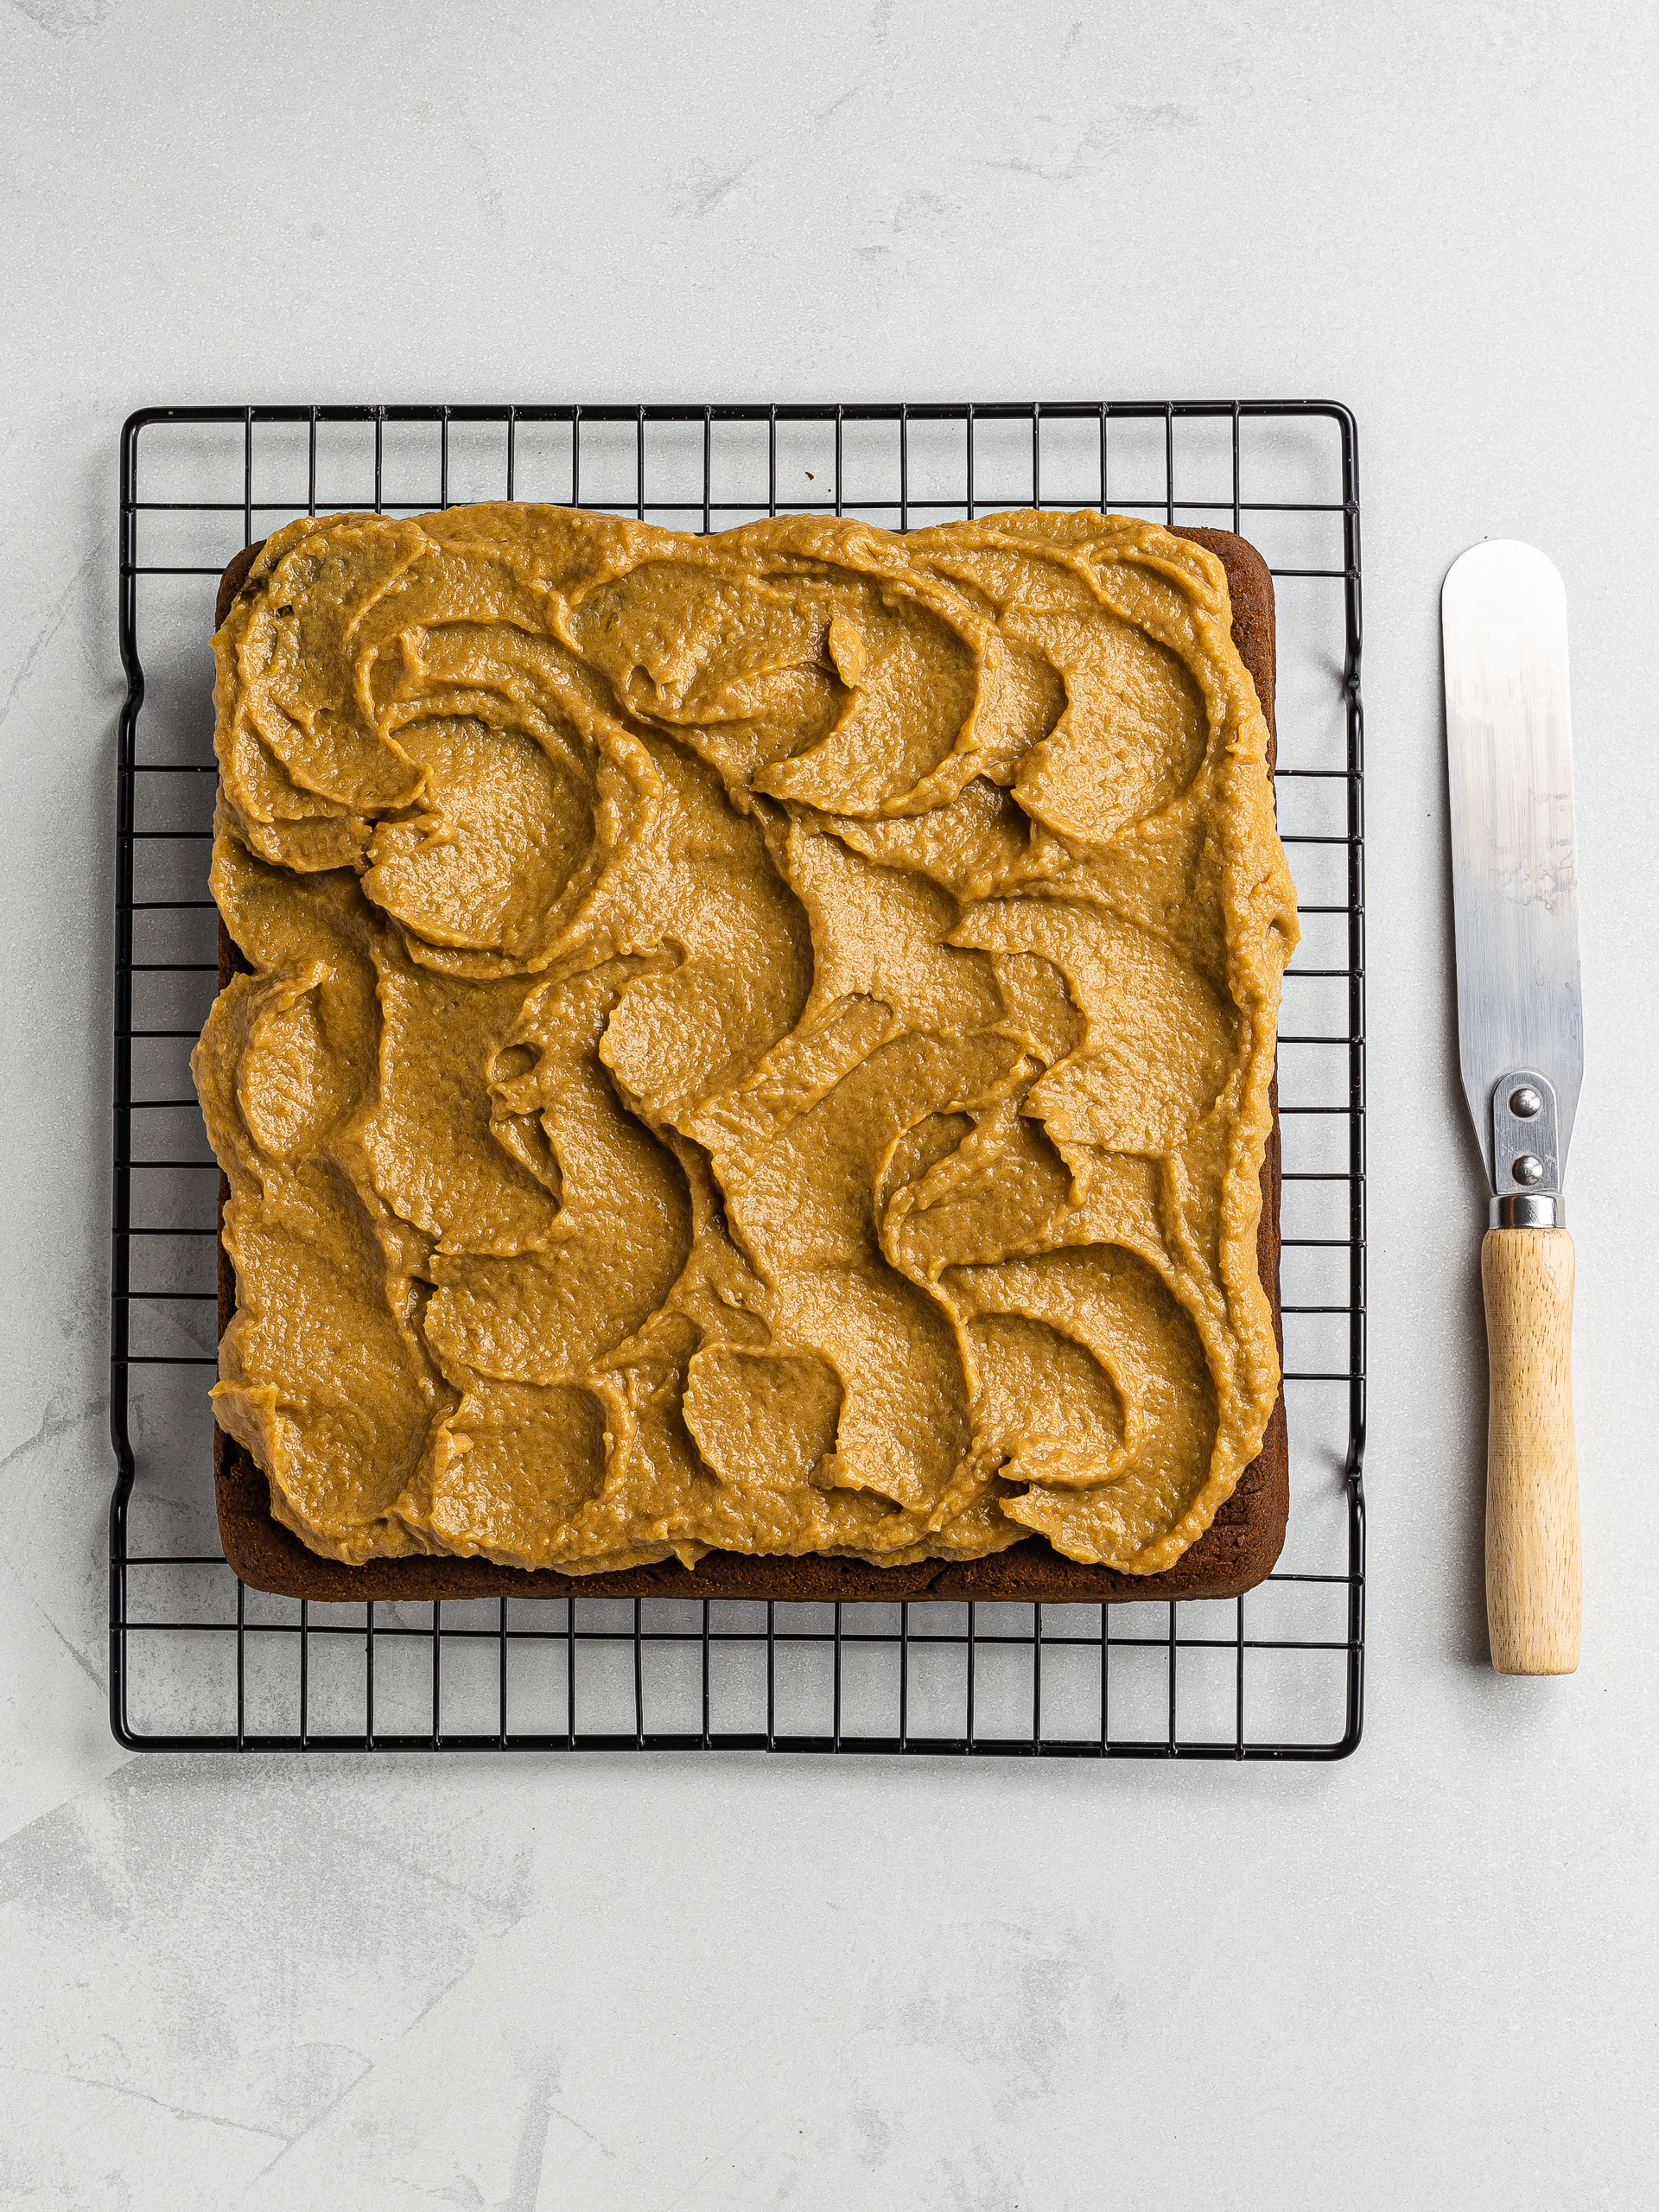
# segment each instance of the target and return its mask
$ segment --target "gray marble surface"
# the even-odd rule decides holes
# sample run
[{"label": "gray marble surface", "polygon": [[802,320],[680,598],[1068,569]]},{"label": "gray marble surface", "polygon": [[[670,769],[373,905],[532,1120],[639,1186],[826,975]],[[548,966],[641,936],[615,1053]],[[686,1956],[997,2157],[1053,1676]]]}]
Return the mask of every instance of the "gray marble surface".
[{"label": "gray marble surface", "polygon": [[[813,6],[256,6],[15,0],[0,11],[0,172],[8,305],[0,323],[0,719],[3,719],[3,1508],[0,1591],[0,2201],[42,2207],[749,2207],[1637,2206],[1656,2197],[1656,1646],[1646,1496],[1656,1426],[1656,1252],[1632,1154],[1655,1085],[1655,720],[1644,524],[1658,506],[1659,35],[1642,12],[1535,5]],[[117,429],[130,407],[168,398],[1026,396],[1327,393],[1354,406],[1363,435],[1372,938],[1372,1554],[1369,1730],[1357,1758],[1329,1770],[684,1761],[130,1761],[105,1721],[109,1022]],[[1446,565],[1483,534],[1532,537],[1563,569],[1572,618],[1589,1064],[1568,1182],[1580,1266],[1576,1365],[1587,1589],[1582,1669],[1562,1682],[1497,1681],[1486,1667],[1478,1554],[1484,1373],[1475,1272],[1480,1193],[1455,1085],[1436,604]]]}]

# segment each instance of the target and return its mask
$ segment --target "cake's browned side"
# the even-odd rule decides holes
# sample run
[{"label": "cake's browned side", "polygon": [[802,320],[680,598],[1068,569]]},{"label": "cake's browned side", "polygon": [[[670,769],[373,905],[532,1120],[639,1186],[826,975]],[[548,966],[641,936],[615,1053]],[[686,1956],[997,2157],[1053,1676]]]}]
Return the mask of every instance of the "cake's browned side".
[{"label": "cake's browned side", "polygon": [[[270,1516],[269,1481],[246,1450],[215,1428],[214,1457],[218,1515],[226,1557],[244,1584],[276,1594],[330,1602],[463,1599],[482,1597],[556,1598],[571,1595],[830,1601],[901,1600],[1090,1602],[1235,1598],[1269,1573],[1282,1548],[1288,1511],[1288,1439],[1282,1385],[1260,1451],[1205,1535],[1166,1573],[1140,1577],[1067,1560],[1037,1536],[981,1560],[881,1567],[853,1559],[709,1553],[692,1571],[673,1560],[628,1571],[572,1577],[551,1569],[529,1572],[478,1558],[435,1555],[377,1560],[355,1567],[314,1554]],[[1222,561],[1229,581],[1234,641],[1254,682],[1268,724],[1272,762],[1275,667],[1273,584],[1265,561],[1244,539],[1227,531],[1185,527],[1174,533],[1202,543]],[[1274,1124],[1263,1160],[1258,1259],[1283,1357],[1279,1281],[1281,1150],[1275,1085]],[[221,624],[259,549],[256,543],[230,562],[220,582],[214,624]],[[235,1279],[221,1241],[217,1259],[219,1333],[234,1313]],[[219,987],[246,964],[220,925]],[[220,1212],[229,1187],[219,1177]]]}]

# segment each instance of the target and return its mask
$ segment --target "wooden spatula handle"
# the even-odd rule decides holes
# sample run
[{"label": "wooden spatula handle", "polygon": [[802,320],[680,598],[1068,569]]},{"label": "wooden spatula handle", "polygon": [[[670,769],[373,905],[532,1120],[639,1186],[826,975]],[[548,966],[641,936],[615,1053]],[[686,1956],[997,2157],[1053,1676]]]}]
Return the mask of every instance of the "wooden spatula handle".
[{"label": "wooden spatula handle", "polygon": [[1488,1338],[1490,1380],[1485,1558],[1491,1663],[1500,1672],[1530,1675],[1569,1674],[1578,1667],[1580,1628],[1581,1557],[1571,1391],[1571,1334],[1575,1251],[1565,1229],[1500,1228],[1487,1231],[1482,1247],[1482,1275]]}]

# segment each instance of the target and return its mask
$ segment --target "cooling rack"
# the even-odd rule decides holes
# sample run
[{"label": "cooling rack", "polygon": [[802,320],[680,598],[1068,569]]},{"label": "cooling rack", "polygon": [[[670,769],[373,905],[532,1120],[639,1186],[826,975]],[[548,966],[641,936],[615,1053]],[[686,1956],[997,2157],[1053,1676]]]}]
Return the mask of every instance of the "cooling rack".
[{"label": "cooling rack", "polygon": [[[111,1340],[111,1713],[117,1739],[134,1751],[806,1751],[1191,1759],[1338,1759],[1358,1744],[1363,1698],[1365,1338],[1363,731],[1357,435],[1349,410],[1325,402],[1141,401],[951,404],[259,406],[143,409],[124,426],[120,468],[119,643],[129,687],[118,731]],[[571,1598],[338,1606],[273,1598],[243,1586],[222,1558],[214,1515],[208,1389],[216,1357],[215,1175],[187,1058],[216,985],[215,914],[206,887],[214,778],[208,639],[218,575],[236,550],[299,514],[357,507],[399,513],[501,496],[579,505],[707,531],[776,512],[845,512],[897,529],[1019,506],[1100,508],[1242,531],[1268,558],[1277,595],[1280,819],[1300,898],[1303,943],[1287,974],[1278,1068],[1284,1154],[1282,1284],[1292,1491],[1288,1542],[1275,1573],[1243,1599],[1095,1605],[805,1604]]]}]

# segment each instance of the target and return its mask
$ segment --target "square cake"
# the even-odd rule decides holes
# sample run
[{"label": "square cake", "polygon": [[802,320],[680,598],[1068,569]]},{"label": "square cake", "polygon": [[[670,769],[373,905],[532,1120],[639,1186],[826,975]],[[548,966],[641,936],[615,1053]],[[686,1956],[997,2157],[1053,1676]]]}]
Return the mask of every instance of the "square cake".
[{"label": "square cake", "polygon": [[[1248,547],[1113,517],[1015,513],[897,537],[853,521],[782,518],[703,539],[572,510],[499,505],[423,516],[305,518],[252,551],[215,637],[220,792],[212,882],[238,959],[196,1050],[197,1085],[226,1183],[222,1243],[233,1270],[215,1395],[227,1549],[262,1526],[310,1594],[467,1594],[484,1585],[798,1595],[1217,1595],[1267,1571],[1284,1527],[1272,1210],[1263,1206],[1280,976],[1295,941],[1294,903],[1272,810],[1270,595]],[[1276,1425],[1276,1505],[1255,1515],[1251,1557],[1215,1541],[1269,1454]]]}]

